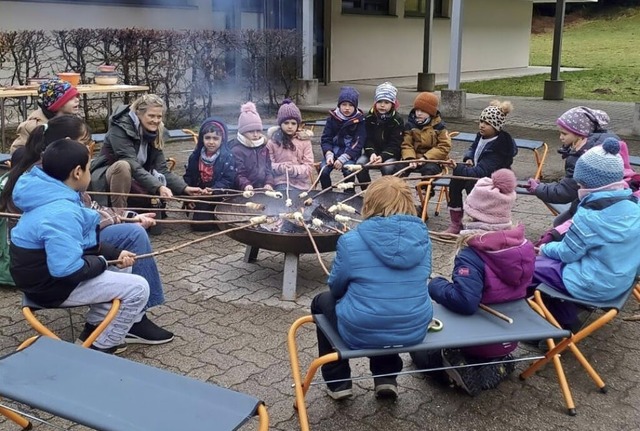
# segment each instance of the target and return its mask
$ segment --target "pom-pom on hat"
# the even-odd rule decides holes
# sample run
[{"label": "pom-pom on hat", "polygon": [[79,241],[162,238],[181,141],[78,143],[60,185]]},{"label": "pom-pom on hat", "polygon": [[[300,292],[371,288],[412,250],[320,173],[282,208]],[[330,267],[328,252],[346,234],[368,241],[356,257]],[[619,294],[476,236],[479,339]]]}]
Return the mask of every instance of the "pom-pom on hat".
[{"label": "pom-pom on hat", "polygon": [[252,131],[258,130],[262,131],[263,127],[261,118],[257,111],[255,104],[251,101],[241,105],[241,111],[240,115],[238,119],[238,133],[243,134]]},{"label": "pom-pom on hat", "polygon": [[389,82],[384,82],[376,87],[374,98],[374,102],[378,102],[382,100],[392,102],[390,103],[395,103],[397,98],[397,91],[396,87]]},{"label": "pom-pom on hat", "polygon": [[298,107],[289,99],[285,99],[280,107],[278,111],[277,118],[278,125],[280,125],[284,122],[292,119],[296,121],[299,126],[302,121],[301,117],[301,113]]},{"label": "pom-pom on hat", "polygon": [[576,163],[573,177],[576,182],[588,189],[596,189],[614,183],[622,181],[624,174],[624,167],[622,158],[619,154],[620,150],[620,145],[617,139],[611,137],[606,139],[601,146],[597,146],[590,149],[581,156]]},{"label": "pom-pom on hat", "polygon": [[515,191],[517,182],[515,174],[510,169],[499,169],[492,174],[491,178],[485,177],[477,181],[474,187],[464,203],[464,210],[466,214],[476,220],[489,224],[507,224],[511,222],[511,211],[516,199],[516,193]]},{"label": "pom-pom on hat", "polygon": [[423,92],[418,94],[414,101],[413,105],[414,109],[419,109],[427,113],[432,117],[437,115],[439,101],[438,97],[435,93],[427,92]]},{"label": "pom-pom on hat", "polygon": [[348,102],[352,104],[356,109],[358,106],[358,102],[359,94],[357,90],[352,87],[346,86],[341,88],[338,99],[337,106],[344,102]]},{"label": "pom-pom on hat", "polygon": [[513,110],[513,106],[510,102],[506,101],[502,102],[495,100],[490,103],[490,105],[483,110],[480,115],[480,121],[483,121],[490,125],[497,131],[501,131],[504,124],[506,120],[506,116]]},{"label": "pom-pom on hat", "polygon": [[69,82],[57,79],[52,79],[42,83],[38,89],[38,94],[40,101],[42,107],[52,112],[56,112],[75,97],[79,96],[76,88],[72,86]]},{"label": "pom-pom on hat", "polygon": [[583,106],[579,106],[568,110],[557,119],[556,124],[565,129],[579,136],[586,137],[597,130],[602,129],[609,123],[610,119],[607,113],[601,110],[593,109]]}]

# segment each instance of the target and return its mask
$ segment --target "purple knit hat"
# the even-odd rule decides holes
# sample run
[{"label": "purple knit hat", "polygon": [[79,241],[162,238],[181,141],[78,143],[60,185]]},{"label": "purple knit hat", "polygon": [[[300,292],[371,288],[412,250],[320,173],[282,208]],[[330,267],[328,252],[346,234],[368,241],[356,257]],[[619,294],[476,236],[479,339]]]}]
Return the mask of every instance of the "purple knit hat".
[{"label": "purple knit hat", "polygon": [[352,87],[346,86],[341,88],[340,93],[338,98],[337,107],[343,102],[348,102],[352,104],[356,109],[358,106],[358,102],[359,94],[357,90]]},{"label": "purple knit hat", "polygon": [[251,101],[241,105],[241,111],[240,115],[238,119],[238,133],[243,134],[251,131],[258,130],[262,131],[263,127],[261,118],[257,111],[255,104]]},{"label": "purple knit hat", "polygon": [[593,109],[582,106],[572,108],[561,115],[556,122],[559,126],[573,133],[582,137],[586,137],[597,130],[602,129],[609,123],[610,119],[607,113],[601,110]]},{"label": "purple knit hat", "polygon": [[511,211],[516,199],[516,194],[515,190],[517,182],[515,174],[510,169],[499,169],[492,174],[491,178],[485,177],[477,181],[474,187],[464,203],[464,210],[467,215],[478,221],[490,224],[506,224],[511,222]]},{"label": "purple knit hat", "polygon": [[299,126],[302,121],[301,113],[298,107],[289,99],[285,99],[282,104],[278,111],[277,118],[277,122],[279,126],[284,122],[292,119],[296,121]]}]

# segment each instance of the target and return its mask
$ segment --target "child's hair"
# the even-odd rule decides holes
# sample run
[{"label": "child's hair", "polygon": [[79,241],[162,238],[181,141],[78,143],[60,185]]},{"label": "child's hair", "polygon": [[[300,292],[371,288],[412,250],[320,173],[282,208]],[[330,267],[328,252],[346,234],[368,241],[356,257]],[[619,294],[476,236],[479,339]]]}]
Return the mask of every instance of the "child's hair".
[{"label": "child's hair", "polygon": [[376,216],[386,217],[400,214],[413,215],[417,214],[413,199],[412,193],[407,183],[398,177],[390,176],[384,176],[371,183],[366,192],[363,204],[362,213],[364,219]]},{"label": "child's hair", "polygon": [[0,210],[5,211],[10,210],[9,206],[12,204],[12,193],[18,178],[35,164],[41,160],[42,154],[49,144],[60,139],[67,138],[77,140],[90,133],[89,129],[85,122],[80,118],[74,115],[62,115],[54,117],[46,124],[36,127],[30,135],[25,145],[24,153],[17,164],[13,164],[8,177],[7,182],[0,196]]},{"label": "child's hair", "polygon": [[69,139],[61,139],[51,143],[46,149],[42,156],[42,168],[45,173],[54,178],[60,181],[65,181],[74,169],[78,166],[84,171],[89,161],[89,152],[87,147],[81,143],[77,141]]},{"label": "child's hair", "polygon": [[285,150],[295,151],[295,147],[293,143],[293,136],[291,136],[285,133],[281,129],[281,133],[278,134],[282,136],[281,142],[277,138],[275,139],[274,140],[277,145],[282,146]]},{"label": "child's hair", "polygon": [[501,131],[506,120],[506,116],[513,111],[513,104],[509,101],[505,101],[501,102],[497,100],[493,100],[488,107],[483,110],[480,115],[480,121],[483,121],[490,125],[497,131]]}]

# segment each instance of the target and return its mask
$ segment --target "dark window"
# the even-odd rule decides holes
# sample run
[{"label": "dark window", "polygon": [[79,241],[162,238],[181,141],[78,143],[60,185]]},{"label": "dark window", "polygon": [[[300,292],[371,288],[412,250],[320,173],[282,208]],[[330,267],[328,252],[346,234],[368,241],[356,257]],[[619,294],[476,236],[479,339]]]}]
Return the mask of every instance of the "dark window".
[{"label": "dark window", "polygon": [[362,14],[366,14],[389,15],[389,0],[342,0],[342,13]]},{"label": "dark window", "polygon": [[23,2],[46,3],[70,3],[74,4],[119,5],[152,6],[159,7],[165,6],[166,7],[194,7],[194,0],[22,0]]},{"label": "dark window", "polygon": [[[411,16],[424,17],[426,14],[426,0],[405,0],[405,16]],[[445,17],[449,16],[448,10],[443,10],[448,7],[448,2],[441,0],[434,0],[434,17]],[[443,6],[443,3],[447,3],[447,4]]]}]

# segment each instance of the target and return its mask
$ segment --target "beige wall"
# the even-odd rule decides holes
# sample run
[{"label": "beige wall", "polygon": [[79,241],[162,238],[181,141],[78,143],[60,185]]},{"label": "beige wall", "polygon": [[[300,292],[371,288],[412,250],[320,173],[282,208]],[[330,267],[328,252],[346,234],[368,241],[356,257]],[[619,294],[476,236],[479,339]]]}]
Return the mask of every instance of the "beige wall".
[{"label": "beige wall", "polygon": [[[341,0],[331,0],[332,11],[331,16],[332,23],[331,58],[331,81],[418,75],[422,68],[423,36],[423,18],[404,17],[404,0],[395,0],[398,16],[382,16],[341,14]],[[462,71],[471,71],[523,67],[528,66],[532,5],[531,1],[497,0],[464,0],[462,64]],[[450,33],[450,19],[434,19],[432,73],[444,73],[448,72]]]}]

